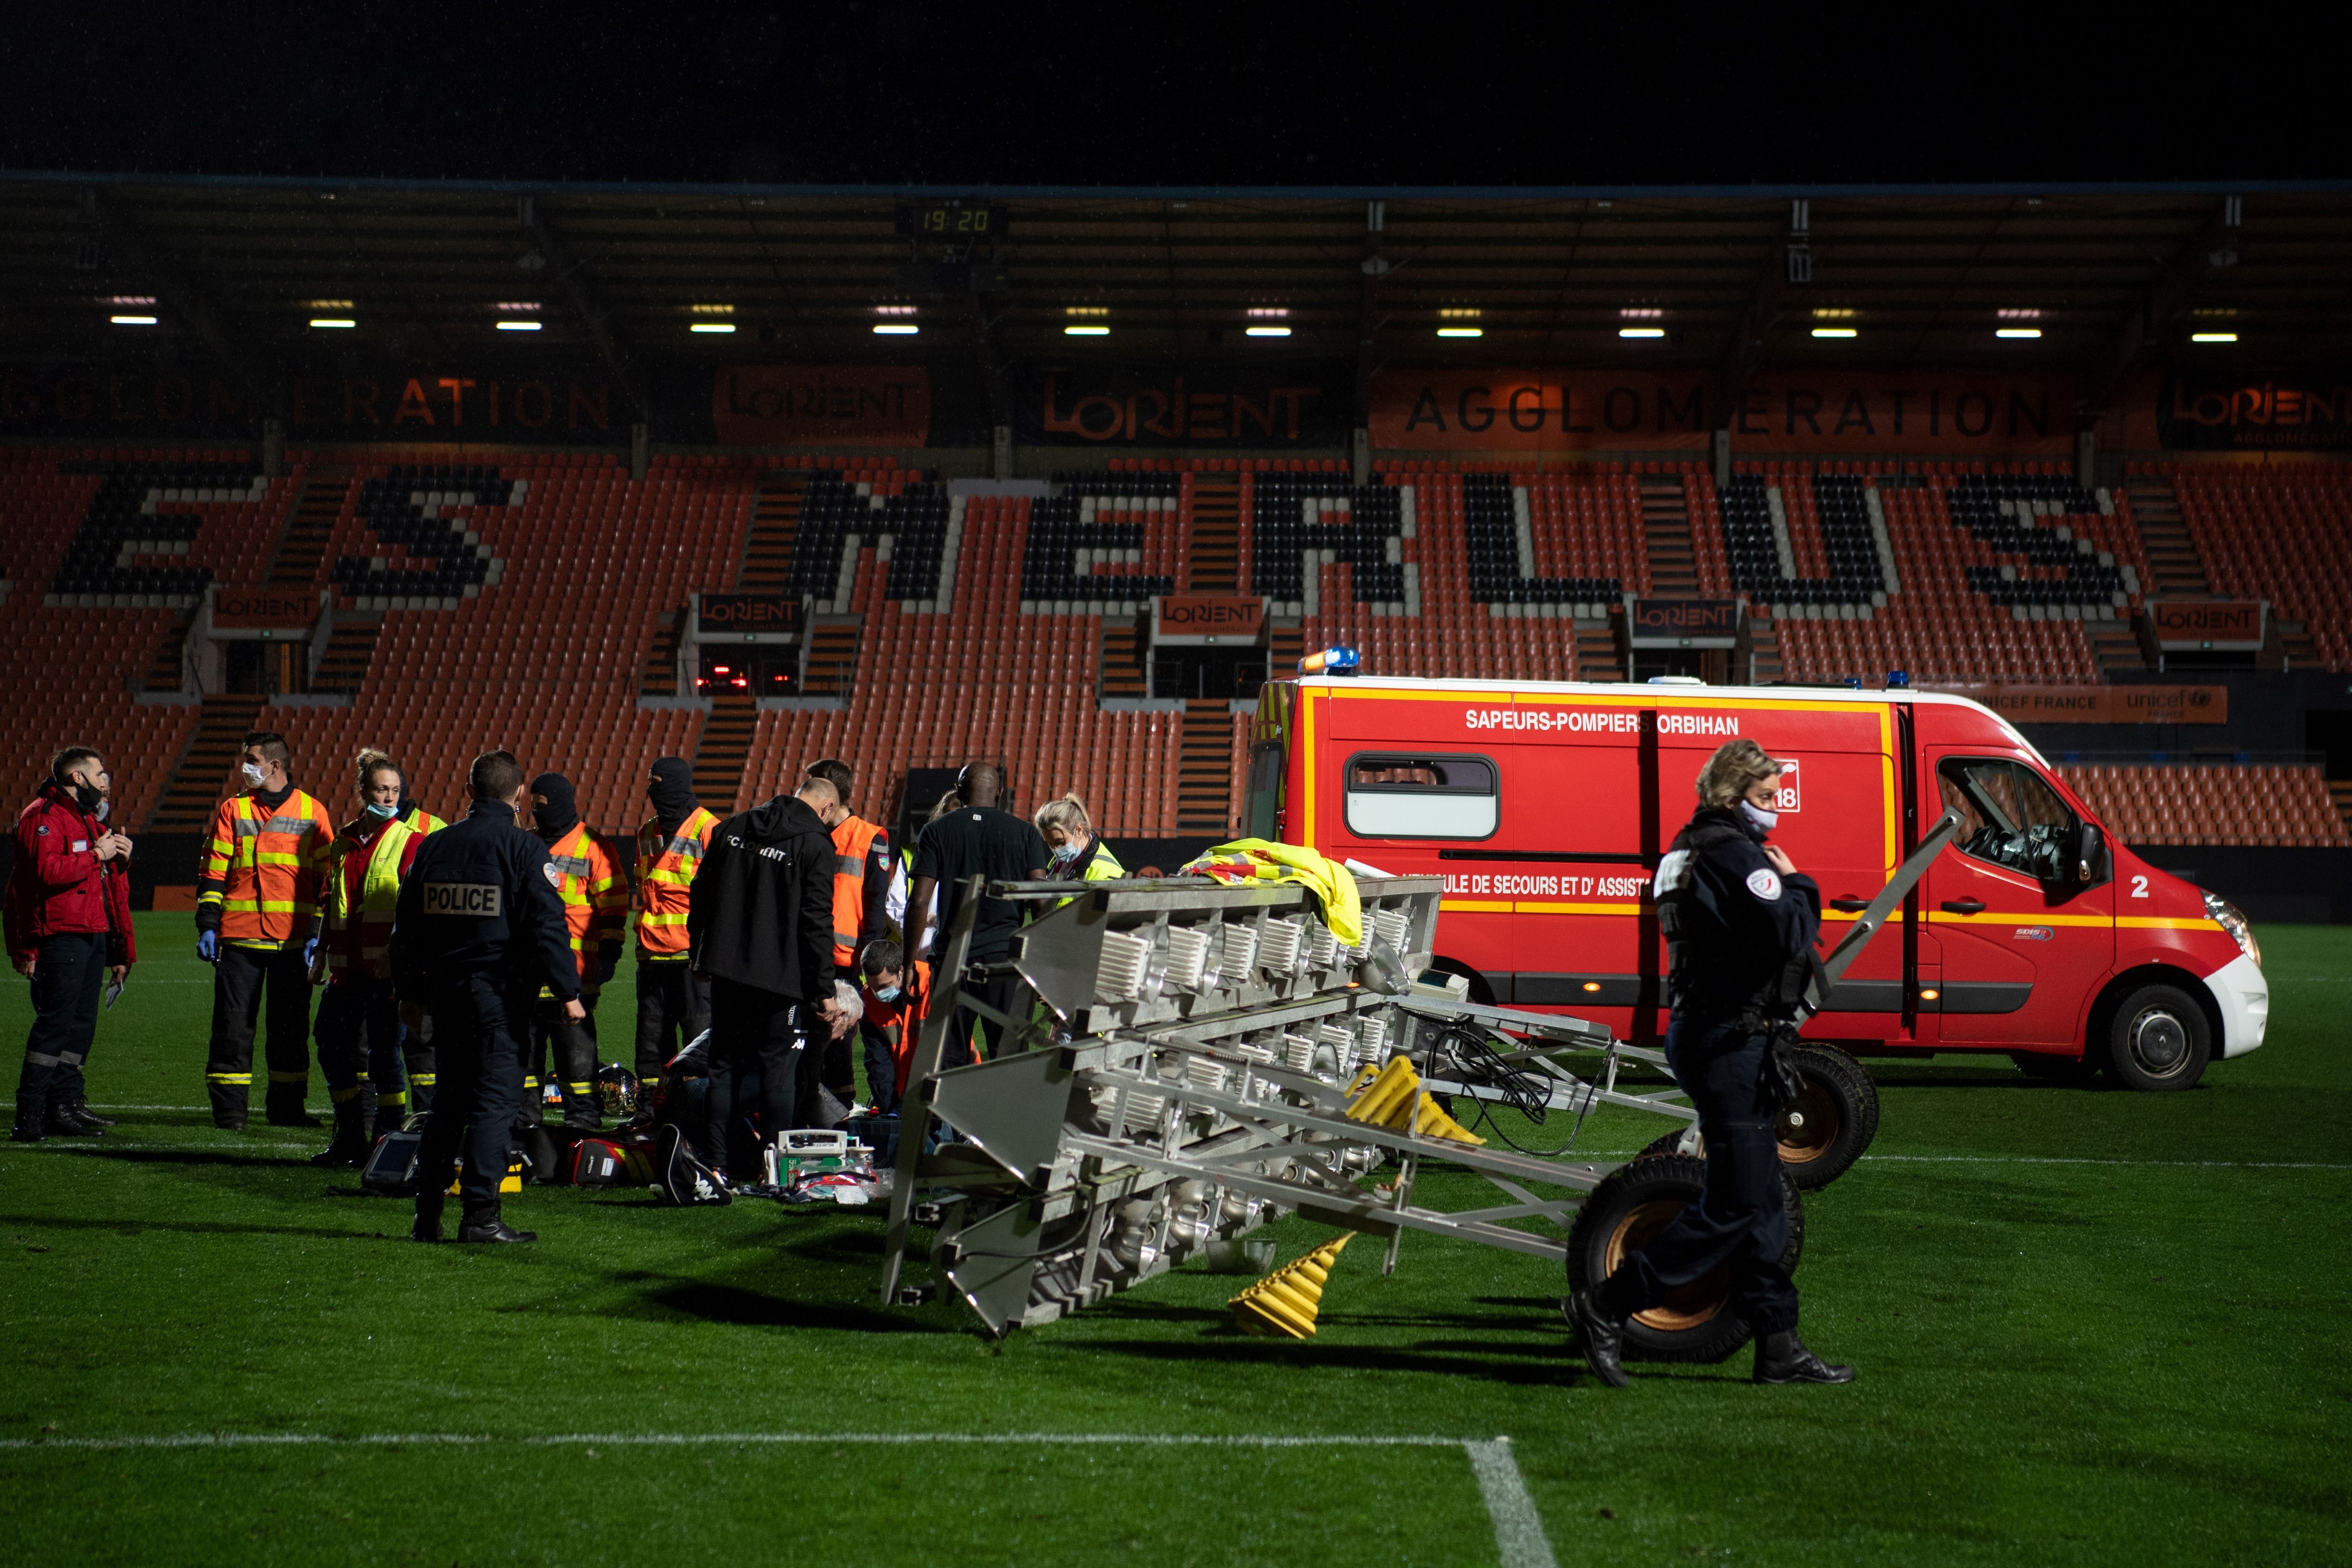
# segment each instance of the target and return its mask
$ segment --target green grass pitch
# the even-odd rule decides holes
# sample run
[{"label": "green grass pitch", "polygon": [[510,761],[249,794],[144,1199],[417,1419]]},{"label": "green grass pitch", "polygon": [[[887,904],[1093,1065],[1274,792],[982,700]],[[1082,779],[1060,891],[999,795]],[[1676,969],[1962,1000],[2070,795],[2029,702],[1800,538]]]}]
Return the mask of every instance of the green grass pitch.
[{"label": "green grass pitch", "polygon": [[[405,1242],[406,1210],[304,1163],[324,1133],[215,1131],[200,1105],[210,984],[183,916],[141,917],[149,953],[93,1053],[93,1099],[123,1120],[109,1137],[0,1151],[0,1533],[16,1563],[467,1564],[490,1562],[722,1563],[1494,1563],[1501,1552],[1473,1450],[1455,1446],[724,1440],[727,1434],[1508,1438],[1559,1563],[2297,1563],[2352,1561],[2352,1312],[2350,931],[2282,927],[2262,932],[2274,992],[2271,1044],[2183,1095],[2147,1096],[2041,1085],[1990,1060],[1878,1064],[1885,1122],[1872,1157],[1808,1205],[1804,1331],[1862,1374],[1851,1388],[1754,1389],[1746,1364],[1641,1369],[1624,1394],[1583,1378],[1557,1316],[1558,1272],[1534,1260],[1413,1236],[1392,1279],[1369,1242],[1342,1256],[1313,1342],[1276,1345],[1235,1335],[1222,1305],[1241,1282],[1186,1268],[1063,1323],[988,1344],[958,1306],[884,1311],[874,1295],[880,1218],[743,1202],[725,1210],[661,1211],[643,1193],[531,1189],[507,1206],[542,1239],[524,1249],[420,1248]],[[1587,1124],[1586,1146],[1622,1156],[1661,1124],[1620,1112]],[[7,986],[0,1020],[12,1051],[29,1017],[25,986]],[[282,1444],[120,1444],[216,1434],[314,1438]],[[1294,1218],[1272,1231],[1287,1258],[1328,1235]],[[627,966],[602,1008],[618,1034],[634,1014]],[[467,1443],[355,1441],[401,1434],[471,1436]]]}]

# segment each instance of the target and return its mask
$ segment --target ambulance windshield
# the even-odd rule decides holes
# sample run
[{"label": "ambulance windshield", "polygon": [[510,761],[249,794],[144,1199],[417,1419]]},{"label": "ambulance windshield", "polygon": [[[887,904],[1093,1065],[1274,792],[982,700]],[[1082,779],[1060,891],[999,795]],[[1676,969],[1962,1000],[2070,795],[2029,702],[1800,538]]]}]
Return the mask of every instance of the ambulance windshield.
[{"label": "ambulance windshield", "polygon": [[1964,822],[1958,844],[1963,854],[2046,881],[2061,880],[2079,827],[2074,816],[2049,785],[2028,767],[2013,760],[1953,758],[1939,764],[1938,780],[1944,805],[1959,812]]}]

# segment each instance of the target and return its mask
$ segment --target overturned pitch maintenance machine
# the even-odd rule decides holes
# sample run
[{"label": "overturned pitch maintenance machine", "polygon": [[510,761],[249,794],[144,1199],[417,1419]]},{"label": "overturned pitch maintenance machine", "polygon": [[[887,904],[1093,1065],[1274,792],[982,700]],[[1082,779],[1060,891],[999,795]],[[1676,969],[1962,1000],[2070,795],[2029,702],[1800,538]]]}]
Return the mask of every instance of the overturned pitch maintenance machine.
[{"label": "overturned pitch maintenance machine", "polygon": [[[918,1302],[942,1287],[962,1297],[993,1334],[1046,1322],[1204,1255],[1213,1268],[1249,1273],[1270,1258],[1241,1238],[1288,1213],[1385,1242],[1391,1269],[1407,1229],[1449,1236],[1555,1260],[1570,1256],[1576,1211],[1610,1176],[1609,1165],[1496,1148],[1458,1124],[1423,1084],[1570,1110],[1580,1118],[1604,1103],[1692,1120],[1670,1084],[1642,1093],[1614,1088],[1617,1044],[1606,1030],[1574,1018],[1472,1009],[1443,988],[1412,985],[1433,952],[1441,879],[1363,879],[1360,941],[1340,944],[1305,887],[1271,881],[1233,886],[1191,879],[990,885],[988,894],[1046,906],[1022,931],[1009,963],[966,967],[977,881],[961,902],[938,970],[966,984],[940,986],[911,1065],[886,1246],[884,1300]],[[987,1062],[940,1069],[947,1019],[957,1003],[992,1016],[973,987],[1012,975],[1011,1045]],[[1416,1185],[1431,1160],[1475,1173],[1488,1184],[1483,1206],[1437,1206]],[[1700,1160],[1670,1155],[1675,1206],[1696,1196]],[[1553,1058],[1601,1052],[1602,1083],[1573,1076]],[[1537,1069],[1502,1063],[1488,1040],[1541,1062]],[[1533,1045],[1496,1037],[1504,1022],[1538,1036]],[[911,1237],[919,1217],[937,1224],[928,1248]]]},{"label": "overturned pitch maintenance machine", "polygon": [[[1664,1068],[1662,1053],[1629,1047],[1586,1020],[1475,1005],[1442,984],[1414,984],[1433,952],[1440,878],[1360,879],[1360,940],[1343,946],[1304,887],[1270,881],[1232,886],[1191,879],[989,885],[988,895],[1044,905],[1003,965],[967,965],[982,883],[971,882],[941,950],[939,990],[919,1041],[902,1125],[881,1287],[886,1302],[920,1301],[940,1287],[961,1295],[992,1334],[1050,1321],[1199,1257],[1224,1271],[1253,1272],[1271,1257],[1243,1238],[1286,1213],[1382,1241],[1392,1270],[1406,1230],[1453,1237],[1565,1263],[1570,1286],[1596,1281],[1697,1196],[1705,1178],[1691,1111],[1674,1087],[1619,1088],[1622,1068]],[[1573,1138],[1545,1152],[1496,1147],[1454,1119],[1497,1100],[1532,1120],[1612,1106],[1668,1117],[1675,1129],[1622,1166],[1577,1157]],[[1719,1360],[1748,1339],[1718,1281],[1701,1281],[1628,1324],[1628,1351],[1654,1359]],[[1959,824],[1948,815],[1931,828],[1824,962],[1832,984],[1887,919]],[[959,1003],[998,1019],[1009,1046],[987,1062],[941,1069],[948,1019]],[[1442,1207],[1417,1178],[1431,1161],[1484,1178],[1483,1205]],[[1803,1244],[1800,1181],[1783,1181],[1792,1268]],[[1277,1302],[1260,1318],[1294,1335],[1313,1332],[1311,1296],[1302,1321]],[[1011,1006],[996,1015],[971,988],[1010,976]],[[1331,1247],[1293,1265],[1318,1284]],[[1822,1069],[1868,1080],[1842,1053]],[[928,1247],[912,1239],[919,1215],[934,1227]],[[1478,1190],[1446,1180],[1437,1196]]]}]

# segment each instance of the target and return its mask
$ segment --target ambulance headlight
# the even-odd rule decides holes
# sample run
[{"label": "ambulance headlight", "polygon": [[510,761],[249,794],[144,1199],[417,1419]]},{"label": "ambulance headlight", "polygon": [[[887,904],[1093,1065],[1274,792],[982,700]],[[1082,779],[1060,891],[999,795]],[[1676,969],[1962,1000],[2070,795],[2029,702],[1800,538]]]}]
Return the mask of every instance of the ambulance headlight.
[{"label": "ambulance headlight", "polygon": [[2260,967],[2262,961],[2259,945],[2244,915],[2233,905],[2210,891],[2205,891],[2203,900],[2207,914],[2231,936],[2243,953]]}]

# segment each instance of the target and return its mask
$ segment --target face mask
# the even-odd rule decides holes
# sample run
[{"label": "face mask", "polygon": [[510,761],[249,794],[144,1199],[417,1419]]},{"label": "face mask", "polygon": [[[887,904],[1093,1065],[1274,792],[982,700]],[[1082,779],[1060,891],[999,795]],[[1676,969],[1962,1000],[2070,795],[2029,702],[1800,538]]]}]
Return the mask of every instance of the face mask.
[{"label": "face mask", "polygon": [[1066,845],[1053,853],[1051,867],[1056,870],[1075,867],[1081,858],[1082,850],[1078,846]]},{"label": "face mask", "polygon": [[371,802],[366,804],[364,809],[369,816],[381,819],[388,819],[397,815],[400,808],[397,804],[387,805]]},{"label": "face mask", "polygon": [[268,769],[247,763],[241,765],[241,770],[249,785],[257,788],[265,784],[268,776]]},{"label": "face mask", "polygon": [[894,1002],[900,996],[902,988],[897,985],[879,987],[873,992],[877,1002],[887,1005]]},{"label": "face mask", "polygon": [[104,820],[106,803],[102,795],[95,786],[85,783],[76,783],[73,786],[77,803],[85,813],[95,814],[100,821]]},{"label": "face mask", "polygon": [[1743,798],[1740,804],[1743,812],[1751,822],[1759,827],[1769,830],[1777,826],[1778,812],[1761,809]]}]

